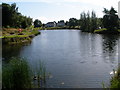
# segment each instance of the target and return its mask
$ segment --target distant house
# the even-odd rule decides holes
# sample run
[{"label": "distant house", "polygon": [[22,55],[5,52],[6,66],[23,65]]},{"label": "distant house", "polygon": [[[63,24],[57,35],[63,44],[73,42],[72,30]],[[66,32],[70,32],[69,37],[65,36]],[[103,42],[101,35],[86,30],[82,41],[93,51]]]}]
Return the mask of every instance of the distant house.
[{"label": "distant house", "polygon": [[55,21],[53,22],[49,22],[44,26],[47,27],[56,27],[56,22]]},{"label": "distant house", "polygon": [[64,27],[65,25],[65,24],[64,20],[60,20],[62,21],[58,21],[57,26],[60,27]]}]

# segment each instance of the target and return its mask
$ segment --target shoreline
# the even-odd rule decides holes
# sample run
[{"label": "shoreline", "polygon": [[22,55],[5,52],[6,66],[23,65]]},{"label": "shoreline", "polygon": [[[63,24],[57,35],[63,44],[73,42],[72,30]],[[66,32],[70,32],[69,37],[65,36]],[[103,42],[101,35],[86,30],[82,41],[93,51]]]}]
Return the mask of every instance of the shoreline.
[{"label": "shoreline", "polygon": [[102,29],[95,30],[94,33],[99,34],[120,34],[120,29],[114,30],[107,30],[106,28],[102,28]]},{"label": "shoreline", "polygon": [[[32,38],[36,36],[41,33],[41,32],[37,30],[29,31],[24,32],[26,31],[24,31],[19,33],[15,31],[14,32],[10,32],[11,31],[8,29],[6,30],[9,30],[9,32],[8,34],[7,31],[5,31],[3,32],[7,34],[4,34],[4,35],[0,37],[2,39],[2,43],[3,45],[6,44],[19,44],[24,43],[31,42]],[[15,30],[17,30],[16,28]],[[11,33],[12,33],[12,34],[11,35]]]}]

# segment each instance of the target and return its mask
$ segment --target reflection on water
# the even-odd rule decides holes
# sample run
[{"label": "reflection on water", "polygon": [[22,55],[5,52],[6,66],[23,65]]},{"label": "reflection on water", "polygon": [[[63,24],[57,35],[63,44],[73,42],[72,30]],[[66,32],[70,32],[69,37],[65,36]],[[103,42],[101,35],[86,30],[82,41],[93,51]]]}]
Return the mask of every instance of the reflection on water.
[{"label": "reflection on water", "polygon": [[5,58],[4,62],[8,58],[12,56],[18,56],[27,58],[29,62],[32,67],[35,67],[36,65],[35,63],[39,62],[41,60],[45,62],[47,71],[51,73],[52,78],[48,79],[46,85],[47,87],[56,88],[54,87],[81,88],[97,88],[102,87],[102,82],[106,83],[105,84],[105,85],[109,85],[110,77],[111,79],[110,73],[113,69],[117,67],[118,61],[118,42],[119,38],[118,36],[108,35],[104,35],[85,33],[78,30],[47,30],[43,31],[45,30],[41,31],[41,35],[39,35],[34,38],[33,37],[32,43],[26,46],[20,46],[10,47],[10,48],[6,46],[3,48],[3,58]]},{"label": "reflection on water", "polygon": [[[102,35],[103,41],[103,45],[102,45],[103,47],[103,51],[104,55],[103,56],[107,59],[103,59],[107,61],[108,59],[112,64],[115,63],[116,60],[118,60],[118,45],[119,41],[118,43],[119,39],[119,36],[117,35]],[[114,66],[112,65],[111,65],[112,67]]]},{"label": "reflection on water", "polygon": [[109,53],[114,53],[115,51],[114,47],[115,49],[116,47],[116,46],[118,43],[119,36],[117,35],[102,35],[103,39],[103,47],[104,53],[108,52]]},{"label": "reflection on water", "polygon": [[31,43],[27,43],[23,45],[2,45],[2,59],[4,60],[8,60],[12,57],[19,57],[21,50],[22,52],[23,47],[24,45],[24,47],[30,44]]}]

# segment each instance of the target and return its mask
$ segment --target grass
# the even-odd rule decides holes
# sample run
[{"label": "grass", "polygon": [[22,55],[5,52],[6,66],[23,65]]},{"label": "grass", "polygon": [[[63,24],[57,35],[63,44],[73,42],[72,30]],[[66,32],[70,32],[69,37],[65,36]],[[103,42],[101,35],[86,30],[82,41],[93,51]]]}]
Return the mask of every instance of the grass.
[{"label": "grass", "polygon": [[[16,89],[21,88],[38,88],[45,87],[45,85],[44,85],[46,81],[46,69],[44,63],[40,61],[40,63],[37,63],[36,66],[37,66],[36,69],[32,69],[34,68],[29,66],[31,65],[28,65],[28,63],[25,59],[21,58],[17,58],[13,57],[15,58],[11,58],[8,64],[4,64],[3,66],[2,81],[3,81],[2,83],[2,87],[3,89],[12,88]],[[37,85],[36,83],[37,81]]]},{"label": "grass", "polygon": [[105,28],[101,28],[103,29],[98,29],[93,32],[95,33],[104,31],[108,30]]},{"label": "grass", "polygon": [[43,28],[47,30],[51,30],[62,29],[80,29],[80,27],[78,26],[73,27],[66,26],[62,27],[49,27]]},{"label": "grass", "polygon": [[19,35],[20,33],[24,35],[30,35],[35,33],[39,33],[38,29],[39,31],[39,28],[34,28],[30,29],[32,28],[28,29],[30,28],[24,29],[22,29],[22,32],[18,32],[18,29],[12,28],[3,28],[2,31],[2,36],[9,36],[13,34],[14,35]]},{"label": "grass", "polygon": [[11,38],[22,37],[27,37],[29,35],[11,35],[9,36],[3,36],[3,38]]},{"label": "grass", "polygon": [[16,88],[14,89],[21,88],[30,88],[31,87],[31,83],[30,70],[28,63],[24,60],[19,58],[12,58],[9,63],[10,64],[8,64],[4,66],[3,67],[3,88]]},{"label": "grass", "polygon": [[26,42],[28,41],[28,43],[31,39],[33,37],[41,33],[39,32],[37,27],[37,29],[22,29],[22,32],[18,32],[18,29],[8,28],[9,29],[3,28],[3,36],[0,36],[0,38],[4,39],[3,40],[3,44],[16,44]]},{"label": "grass", "polygon": [[0,38],[4,38],[4,36],[0,36]]},{"label": "grass", "polygon": [[35,82],[34,80],[35,83],[36,81],[36,85],[33,86],[36,88],[40,88],[40,87],[44,88],[45,86],[47,74],[46,73],[46,68],[44,62],[40,61],[36,63],[36,66],[34,71],[33,69],[33,74]]},{"label": "grass", "polygon": [[120,29],[116,30],[109,30],[105,28],[101,28],[103,29],[98,29],[94,31],[94,33],[105,34],[119,34],[120,33]]}]

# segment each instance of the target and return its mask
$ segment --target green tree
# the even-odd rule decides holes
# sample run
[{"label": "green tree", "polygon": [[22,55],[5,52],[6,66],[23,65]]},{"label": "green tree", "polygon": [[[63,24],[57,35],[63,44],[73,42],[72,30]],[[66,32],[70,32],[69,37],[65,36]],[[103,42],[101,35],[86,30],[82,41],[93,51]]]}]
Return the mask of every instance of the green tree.
[{"label": "green tree", "polygon": [[42,22],[40,20],[36,19],[34,22],[34,27],[41,27],[42,26]]},{"label": "green tree", "polygon": [[94,11],[91,12],[91,16],[89,10],[88,13],[82,12],[80,15],[80,29],[84,32],[94,32],[94,30],[98,28],[100,24],[98,24],[98,17],[97,19],[96,15]]},{"label": "green tree", "polygon": [[2,26],[5,27],[9,27],[20,28],[24,28],[29,27],[32,23],[32,18],[24,16],[19,12],[18,11],[18,6],[17,8],[16,3],[11,4],[11,5],[4,3],[2,3]]},{"label": "green tree", "polygon": [[78,20],[75,18],[70,18],[69,21],[69,27],[71,28],[72,27],[73,28],[78,25]]},{"label": "green tree", "polygon": [[105,8],[104,7],[104,11],[103,11],[105,15],[103,17],[103,26],[109,30],[113,30],[118,29],[119,25],[119,20],[118,15],[116,15],[117,12],[112,6],[110,10],[109,10]]},{"label": "green tree", "polygon": [[69,21],[66,21],[65,24],[67,26],[69,26]]},{"label": "green tree", "polygon": [[97,19],[96,15],[94,11],[92,11],[91,22],[91,30],[90,28],[91,31],[89,32],[94,32],[94,30],[98,28]]}]

